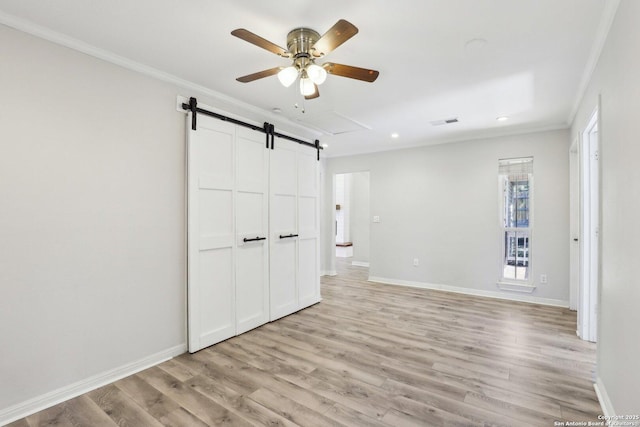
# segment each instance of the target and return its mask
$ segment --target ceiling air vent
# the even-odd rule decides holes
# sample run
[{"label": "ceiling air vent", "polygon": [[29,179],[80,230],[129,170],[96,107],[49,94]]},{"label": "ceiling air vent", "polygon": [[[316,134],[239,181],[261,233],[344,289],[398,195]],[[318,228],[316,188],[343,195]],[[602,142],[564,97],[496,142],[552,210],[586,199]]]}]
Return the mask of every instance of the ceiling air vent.
[{"label": "ceiling air vent", "polygon": [[430,122],[432,126],[439,126],[447,124],[451,124],[459,122],[458,118],[456,117],[452,118],[451,118],[440,120],[432,121]]}]

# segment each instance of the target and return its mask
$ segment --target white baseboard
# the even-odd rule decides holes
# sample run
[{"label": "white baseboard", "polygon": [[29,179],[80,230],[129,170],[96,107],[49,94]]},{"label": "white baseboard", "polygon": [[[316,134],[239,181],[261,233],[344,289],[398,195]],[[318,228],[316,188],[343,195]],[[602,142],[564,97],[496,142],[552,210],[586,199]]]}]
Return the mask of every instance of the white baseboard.
[{"label": "white baseboard", "polygon": [[131,363],[122,366],[93,376],[69,385],[25,401],[4,409],[0,410],[0,425],[4,425],[60,403],[83,394],[100,387],[126,377],[163,362],[186,352],[187,348],[187,344],[181,344]]},{"label": "white baseboard", "polygon": [[611,417],[616,414],[612,404],[605,387],[600,377],[597,377],[594,386],[595,391],[602,410],[605,417]]},{"label": "white baseboard", "polygon": [[326,270],[321,272],[321,276],[335,276],[337,275],[337,271],[335,270]]},{"label": "white baseboard", "polygon": [[352,264],[354,266],[367,267],[367,269],[370,265],[369,262],[361,261],[352,261],[351,265]]},{"label": "white baseboard", "polygon": [[491,298],[523,302],[568,308],[569,304],[568,301],[530,296],[521,294],[507,294],[502,292],[481,290],[463,287],[447,285],[426,283],[424,282],[409,281],[370,276],[367,281],[372,282],[418,288],[444,291]]}]

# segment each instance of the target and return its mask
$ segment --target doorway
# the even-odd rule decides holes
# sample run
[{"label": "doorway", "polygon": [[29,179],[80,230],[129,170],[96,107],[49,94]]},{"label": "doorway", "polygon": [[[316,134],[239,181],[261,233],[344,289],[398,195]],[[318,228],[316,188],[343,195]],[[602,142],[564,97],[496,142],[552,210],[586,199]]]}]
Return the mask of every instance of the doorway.
[{"label": "doorway", "polygon": [[337,174],[334,179],[335,221],[335,253],[336,269],[338,274],[352,266],[369,269],[369,261],[370,231],[369,216],[370,180],[369,171]]}]

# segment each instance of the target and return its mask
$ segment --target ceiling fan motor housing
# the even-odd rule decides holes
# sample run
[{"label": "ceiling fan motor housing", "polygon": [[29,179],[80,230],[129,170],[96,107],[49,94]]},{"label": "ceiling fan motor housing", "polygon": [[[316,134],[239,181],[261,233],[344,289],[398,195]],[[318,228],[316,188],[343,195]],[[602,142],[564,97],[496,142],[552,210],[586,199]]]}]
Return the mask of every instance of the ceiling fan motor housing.
[{"label": "ceiling fan motor housing", "polygon": [[304,69],[308,63],[312,62],[311,57],[312,59],[311,50],[314,45],[320,37],[319,33],[309,28],[296,28],[288,33],[287,38],[287,48],[291,55],[294,61],[294,64],[300,69]]}]

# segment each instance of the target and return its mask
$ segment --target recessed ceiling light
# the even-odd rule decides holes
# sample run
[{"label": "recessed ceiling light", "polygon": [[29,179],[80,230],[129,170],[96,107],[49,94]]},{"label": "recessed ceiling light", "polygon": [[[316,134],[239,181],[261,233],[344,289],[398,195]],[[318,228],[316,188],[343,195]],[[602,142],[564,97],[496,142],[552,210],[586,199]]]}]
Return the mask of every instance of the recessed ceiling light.
[{"label": "recessed ceiling light", "polygon": [[391,137],[395,139],[397,139],[399,136],[399,134],[394,132],[394,133],[391,134]]},{"label": "recessed ceiling light", "polygon": [[282,110],[280,108],[276,107],[275,107],[271,110],[275,113],[278,114],[282,113]]},{"label": "recessed ceiling light", "polygon": [[495,119],[498,121],[505,121],[509,119],[509,117],[505,116],[500,116]]},{"label": "recessed ceiling light", "polygon": [[321,145],[323,146],[322,147],[326,149],[327,147],[328,149],[329,145],[325,143]]}]

